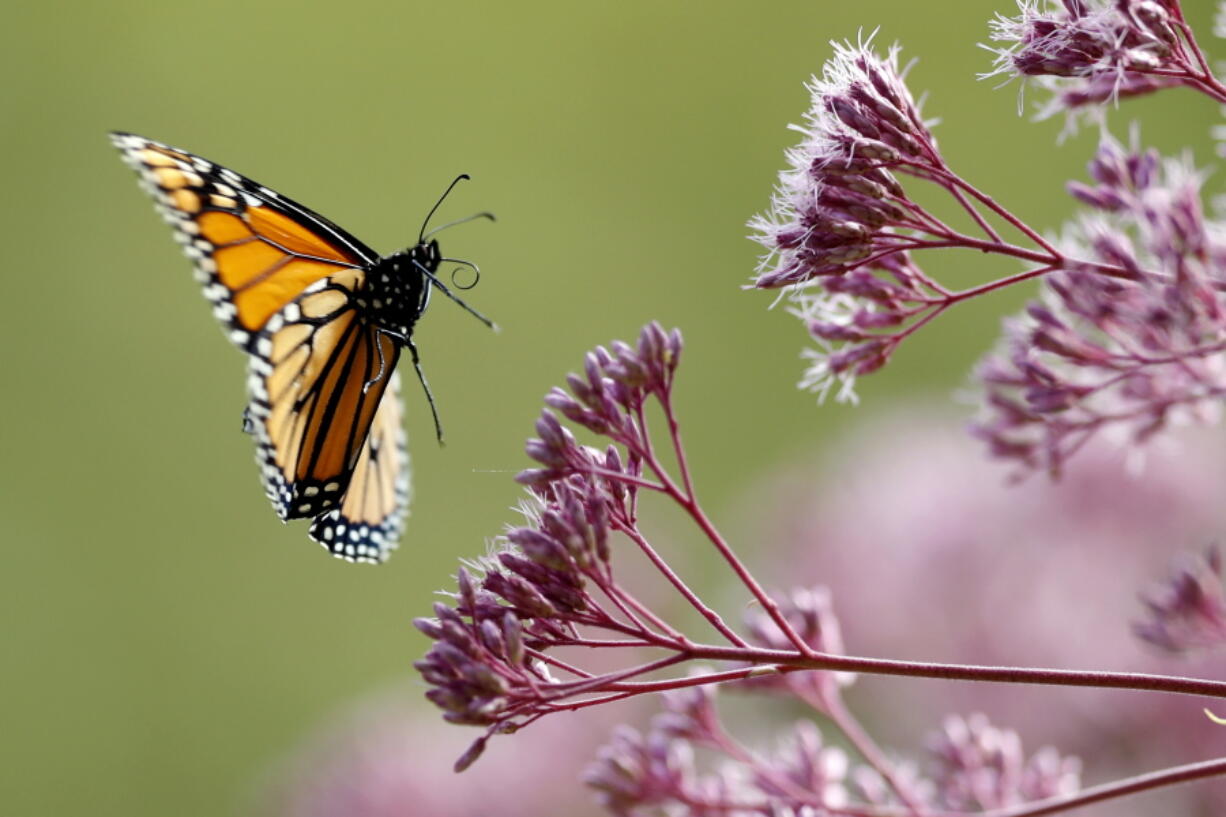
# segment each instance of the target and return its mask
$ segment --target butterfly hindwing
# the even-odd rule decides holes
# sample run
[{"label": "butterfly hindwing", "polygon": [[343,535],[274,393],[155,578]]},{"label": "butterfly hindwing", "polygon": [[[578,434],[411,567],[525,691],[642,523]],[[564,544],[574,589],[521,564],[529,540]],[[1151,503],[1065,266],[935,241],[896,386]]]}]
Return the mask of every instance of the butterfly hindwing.
[{"label": "butterfly hindwing", "polygon": [[308,532],[311,538],[328,548],[334,555],[358,561],[383,561],[397,545],[409,504],[409,458],[402,424],[403,406],[399,391],[399,376],[394,373],[379,406],[340,507],[317,516]]},{"label": "butterfly hindwing", "polygon": [[255,436],[265,489],[282,519],[313,517],[340,504],[398,357],[399,347],[366,317],[359,304],[361,275],[348,270],[315,283],[268,322],[254,340],[250,362],[248,419]]},{"label": "butterfly hindwing", "polygon": [[138,172],[143,187],[152,197],[194,265],[204,291],[231,340],[248,351],[256,335],[272,317],[316,281],[345,269],[360,269],[378,261],[377,254],[341,228],[307,208],[235,172],[186,151],[131,134],[114,133],[110,136],[128,164]]}]

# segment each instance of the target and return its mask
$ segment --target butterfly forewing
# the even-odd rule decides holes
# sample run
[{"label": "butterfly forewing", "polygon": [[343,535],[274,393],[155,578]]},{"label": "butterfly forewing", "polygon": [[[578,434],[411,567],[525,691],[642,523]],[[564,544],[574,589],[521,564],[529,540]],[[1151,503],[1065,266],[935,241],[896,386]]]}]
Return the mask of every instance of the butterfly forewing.
[{"label": "butterfly forewing", "polygon": [[233,171],[182,150],[130,134],[114,133],[112,139],[127,163],[134,168],[196,268],[197,277],[232,340],[246,349],[269,319],[314,282],[343,269],[365,267],[379,260],[377,254],[334,224],[305,207]]}]

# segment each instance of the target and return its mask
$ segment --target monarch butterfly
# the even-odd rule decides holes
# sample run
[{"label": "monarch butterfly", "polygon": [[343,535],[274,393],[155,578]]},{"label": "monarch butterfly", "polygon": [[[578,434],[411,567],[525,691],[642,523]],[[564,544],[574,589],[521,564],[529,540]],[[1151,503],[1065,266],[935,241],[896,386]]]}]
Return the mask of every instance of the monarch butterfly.
[{"label": "monarch butterfly", "polygon": [[[402,348],[407,348],[428,399],[440,442],[442,430],[412,337],[413,327],[426,308],[434,286],[493,329],[493,324],[454,295],[435,275],[444,260],[478,268],[469,262],[442,257],[434,234],[451,223],[426,233],[430,218],[461,177],[457,177],[427,215],[416,245],[383,258],[333,222],[284,196],[229,169],[183,150],[128,133],[114,132],[110,137],[173,229],[229,338],[249,356],[248,401],[242,425],[255,439],[263,486],[281,519],[314,518],[307,534],[336,556],[354,562],[382,562],[397,544],[409,500],[408,461],[396,364]],[[481,212],[457,223],[491,215]]]}]

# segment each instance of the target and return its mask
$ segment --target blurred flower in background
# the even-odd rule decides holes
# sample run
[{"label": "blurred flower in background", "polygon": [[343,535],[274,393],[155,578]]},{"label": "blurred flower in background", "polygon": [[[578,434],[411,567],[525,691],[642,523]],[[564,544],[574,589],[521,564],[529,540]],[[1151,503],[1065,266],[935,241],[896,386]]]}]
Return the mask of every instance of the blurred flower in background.
[{"label": "blurred flower in background", "polygon": [[474,739],[475,731],[444,723],[433,709],[422,704],[418,687],[408,685],[372,697],[339,716],[334,724],[322,728],[276,772],[257,813],[271,817],[484,817],[493,813],[503,817],[580,817],[603,814],[579,780],[583,768],[607,736],[613,718],[633,716],[634,707],[611,707],[547,719],[509,741],[493,742],[478,765],[458,775],[452,765]]},{"label": "blurred flower in background", "polygon": [[[1028,304],[1024,316],[1006,321],[1003,342],[979,364],[976,375],[984,387],[984,407],[973,429],[995,455],[1026,469],[1058,471],[1093,435],[1128,434],[1137,449],[1166,428],[1217,421],[1226,384],[1226,305],[1220,298],[1226,258],[1222,222],[1201,209],[1206,173],[1193,167],[1187,156],[1164,160],[1157,151],[1141,147],[1135,127],[1128,147],[1104,134],[1088,172],[1095,185],[1070,181],[1069,192],[1088,208],[1075,223],[1067,225],[1061,243],[1069,260],[1045,278],[1041,298]],[[1099,274],[1104,266],[1118,270],[1114,277]]]},{"label": "blurred flower in background", "polygon": [[[1226,509],[1219,496],[1226,473],[1226,447],[1218,437],[1186,435],[1151,450],[1143,470],[1126,469],[1121,452],[1106,445],[1089,446],[1058,483],[1036,478],[1011,487],[959,428],[913,409],[905,415],[866,426],[816,473],[806,467],[779,474],[756,500],[758,524],[775,527],[747,537],[777,543],[783,552],[760,563],[762,578],[787,587],[799,577],[831,587],[849,654],[953,662],[1152,672],[1215,678],[1226,677],[1226,656],[1208,650],[1177,655],[1156,645],[1156,627],[1194,626],[1202,636],[1220,611],[1221,586],[1210,559],[1187,560],[1226,533]],[[1084,759],[1083,785],[1222,754],[1226,731],[1209,721],[1194,698],[1085,690],[1064,690],[862,677],[847,698],[881,742],[912,757],[940,714],[985,713],[993,723],[1016,729],[1028,746],[1049,746]],[[1161,794],[1164,813],[1219,815],[1226,813],[1226,783],[1209,783]],[[1153,798],[1121,800],[1096,813],[1118,816],[1152,814]]]},{"label": "blurred flower in background", "polygon": [[1222,647],[1226,642],[1226,596],[1222,583],[1222,555],[1218,546],[1211,546],[1204,555],[1185,554],[1179,559],[1169,580],[1144,593],[1144,602],[1149,609],[1147,618],[1134,623],[1134,631],[1138,637],[1158,647],[1177,653]]},{"label": "blurred flower in background", "polygon": [[926,747],[932,759],[931,772],[938,803],[945,808],[956,811],[974,811],[997,809],[1074,793],[1079,789],[1080,759],[1060,755],[1053,747],[1046,746],[1028,758],[1023,750],[1021,739],[1015,730],[995,728],[982,713],[965,719],[955,715],[947,717],[941,730],[929,736]]}]

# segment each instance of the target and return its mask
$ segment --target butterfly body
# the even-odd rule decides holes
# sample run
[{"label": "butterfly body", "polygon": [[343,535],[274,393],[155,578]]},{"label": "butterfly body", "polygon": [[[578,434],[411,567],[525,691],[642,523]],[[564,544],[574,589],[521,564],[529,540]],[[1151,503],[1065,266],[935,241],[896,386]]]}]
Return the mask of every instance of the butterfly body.
[{"label": "butterfly body", "polygon": [[403,411],[395,369],[401,350],[407,348],[422,377],[411,333],[426,307],[442,258],[437,241],[422,237],[414,247],[383,257],[331,221],[267,187],[200,156],[131,134],[113,133],[112,140],[173,229],[229,338],[248,355],[248,404],[243,414],[243,429],[254,437],[264,489],[281,519],[314,518],[308,534],[338,556],[353,561],[381,562],[396,544],[408,505],[408,458],[401,422]]},{"label": "butterfly body", "polygon": [[436,241],[432,240],[382,258],[367,270],[368,292],[365,305],[374,318],[385,330],[402,338],[409,338],[415,324],[427,307],[431,290],[430,284],[423,271],[433,275],[441,264],[441,255]]}]

